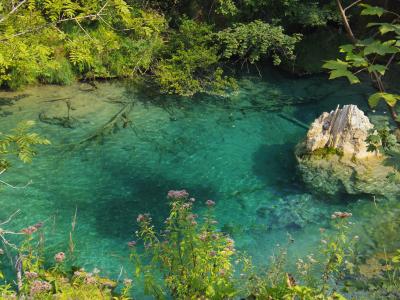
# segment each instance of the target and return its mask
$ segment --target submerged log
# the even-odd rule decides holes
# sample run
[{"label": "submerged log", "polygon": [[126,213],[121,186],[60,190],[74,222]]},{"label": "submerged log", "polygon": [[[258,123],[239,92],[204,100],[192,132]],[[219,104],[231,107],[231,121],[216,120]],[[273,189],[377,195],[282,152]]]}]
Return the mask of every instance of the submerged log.
[{"label": "submerged log", "polygon": [[97,139],[102,137],[106,134],[110,133],[114,130],[118,123],[122,123],[122,128],[126,128],[131,122],[128,117],[129,112],[130,112],[133,107],[133,102],[129,102],[124,104],[126,105],[120,109],[108,122],[98,129],[92,134],[83,140],[78,143],[79,144],[83,144]]}]

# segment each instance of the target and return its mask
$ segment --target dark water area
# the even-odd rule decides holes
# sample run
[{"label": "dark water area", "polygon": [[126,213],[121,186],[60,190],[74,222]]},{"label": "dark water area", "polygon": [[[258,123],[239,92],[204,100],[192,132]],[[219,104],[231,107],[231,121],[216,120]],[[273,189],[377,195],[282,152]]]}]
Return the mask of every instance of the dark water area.
[{"label": "dark water area", "polygon": [[[88,91],[79,84],[67,87],[52,86],[32,87],[24,91],[25,96],[11,104],[1,106],[0,128],[3,133],[23,120],[37,120],[36,131],[52,141],[52,145],[40,148],[38,156],[31,165],[15,164],[1,179],[16,185],[22,185],[32,179],[33,184],[24,189],[2,188],[0,196],[0,221],[19,208],[21,212],[8,226],[18,229],[43,220],[48,256],[67,249],[72,220],[76,211],[77,223],[74,233],[77,263],[89,270],[96,267],[105,275],[116,277],[121,273],[124,278],[132,275],[127,242],[133,239],[136,228],[136,215],[145,212],[150,213],[157,224],[161,224],[168,212],[166,193],[172,189],[185,189],[196,198],[196,209],[199,213],[205,208],[204,201],[210,199],[216,200],[216,213],[221,229],[231,234],[239,249],[252,255],[257,264],[266,264],[277,244],[286,244],[288,233],[296,240],[289,253],[289,263],[316,250],[320,242],[320,227],[329,226],[329,216],[336,210],[352,212],[364,251],[375,251],[380,246],[394,247],[395,228],[379,233],[379,224],[392,224],[400,211],[396,200],[381,200],[377,205],[370,196],[345,197],[333,201],[314,194],[304,186],[297,171],[293,148],[306,134],[306,126],[324,111],[330,111],[340,104],[356,104],[367,112],[366,97],[373,90],[367,85],[350,86],[346,81],[329,81],[323,76],[303,78],[290,78],[273,70],[263,77],[244,76],[239,80],[240,90],[226,99],[202,95],[188,99],[160,95],[119,83],[102,83],[97,90]],[[108,121],[127,101],[134,101],[134,106],[128,117],[132,123],[99,141],[77,145]],[[75,128],[71,129],[39,122],[38,117],[42,112],[49,116],[65,116],[67,112],[65,101],[51,101],[68,97],[73,109],[70,114],[78,120]],[[2,92],[1,97],[5,98],[19,95]],[[371,231],[368,226],[377,227]]]}]

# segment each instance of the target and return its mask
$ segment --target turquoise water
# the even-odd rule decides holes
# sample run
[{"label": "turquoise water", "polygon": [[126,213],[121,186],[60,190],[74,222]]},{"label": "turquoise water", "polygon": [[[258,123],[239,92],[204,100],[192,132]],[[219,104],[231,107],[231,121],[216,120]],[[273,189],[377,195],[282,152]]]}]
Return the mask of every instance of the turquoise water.
[{"label": "turquoise water", "polygon": [[[171,189],[187,189],[197,200],[197,210],[202,211],[206,198],[217,201],[216,212],[221,229],[231,234],[236,241],[238,248],[251,254],[257,263],[265,264],[277,245],[286,243],[288,232],[295,238],[295,248],[289,252],[290,262],[313,251],[320,241],[319,228],[328,226],[329,216],[335,210],[352,211],[364,248],[373,252],[377,245],[374,236],[383,237],[380,233],[367,231],[364,226],[398,220],[399,208],[396,202],[374,203],[371,198],[364,196],[340,199],[334,202],[315,195],[306,189],[296,171],[296,164],[293,153],[294,146],[306,135],[306,129],[300,124],[309,124],[321,113],[335,108],[337,104],[355,103],[366,111],[365,98],[371,91],[368,86],[350,86],[344,81],[328,81],[325,77],[289,78],[272,70],[262,78],[245,76],[240,81],[240,90],[226,99],[207,96],[186,99],[162,96],[145,89],[139,89],[119,83],[102,83],[97,90],[89,91],[82,85],[67,87],[50,86],[30,88],[22,93],[28,94],[11,105],[1,105],[0,130],[6,131],[22,120],[37,120],[36,130],[51,140],[53,145],[40,148],[39,155],[30,166],[16,163],[1,179],[20,186],[31,180],[33,184],[24,189],[2,188],[0,220],[20,208],[22,212],[11,222],[10,227],[19,228],[41,221],[45,222],[47,253],[66,251],[73,217],[76,211],[77,225],[73,233],[78,263],[89,270],[95,267],[110,276],[129,276],[131,269],[128,259],[129,250],[125,243],[132,239],[136,226],[136,215],[149,212],[158,225],[167,213],[166,192]],[[88,137],[120,110],[123,102],[134,101],[134,106],[128,117],[132,123],[99,141],[78,145],[78,142]],[[65,116],[67,112],[65,101],[53,101],[67,96],[72,106],[71,115],[78,120],[75,128],[71,129],[39,122],[38,115],[42,112],[49,116]],[[393,236],[386,230],[386,243],[393,246]],[[391,213],[384,218],[377,216],[377,210]],[[0,97],[11,97],[15,94],[2,93]]]}]

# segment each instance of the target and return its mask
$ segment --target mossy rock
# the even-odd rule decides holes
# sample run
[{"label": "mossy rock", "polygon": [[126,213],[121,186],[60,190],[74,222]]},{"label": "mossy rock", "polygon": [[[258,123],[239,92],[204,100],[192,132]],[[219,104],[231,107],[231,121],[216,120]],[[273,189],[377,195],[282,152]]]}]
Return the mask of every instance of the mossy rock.
[{"label": "mossy rock", "polygon": [[304,145],[300,144],[296,150],[296,156],[298,163],[298,168],[303,180],[312,192],[334,197],[345,194],[350,195],[366,194],[388,196],[400,193],[400,185],[392,178],[392,174],[396,171],[394,167],[386,162],[388,158],[384,156],[370,157],[363,159],[355,159],[354,157],[344,156],[331,149],[323,149],[316,152],[305,154]]}]

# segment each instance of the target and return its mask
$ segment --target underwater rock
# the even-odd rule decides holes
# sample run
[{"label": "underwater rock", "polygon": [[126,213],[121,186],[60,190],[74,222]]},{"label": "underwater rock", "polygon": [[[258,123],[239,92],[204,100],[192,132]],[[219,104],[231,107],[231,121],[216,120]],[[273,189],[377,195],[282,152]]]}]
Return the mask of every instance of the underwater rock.
[{"label": "underwater rock", "polygon": [[313,197],[309,194],[295,194],[283,198],[279,198],[271,204],[260,205],[256,211],[258,218],[266,220],[269,228],[272,229],[300,229],[311,223],[320,224],[325,220],[329,219],[329,212],[320,210],[316,205]]},{"label": "underwater rock", "polygon": [[388,157],[378,152],[368,152],[366,140],[369,131],[373,126],[363,112],[354,105],[345,105],[342,109],[338,108],[330,113],[325,112],[313,122],[305,140],[297,145],[295,152],[303,180],[314,192],[335,196],[341,194],[351,194],[392,195],[400,192],[400,185],[394,180],[392,175],[396,173],[395,168],[388,163]]}]

